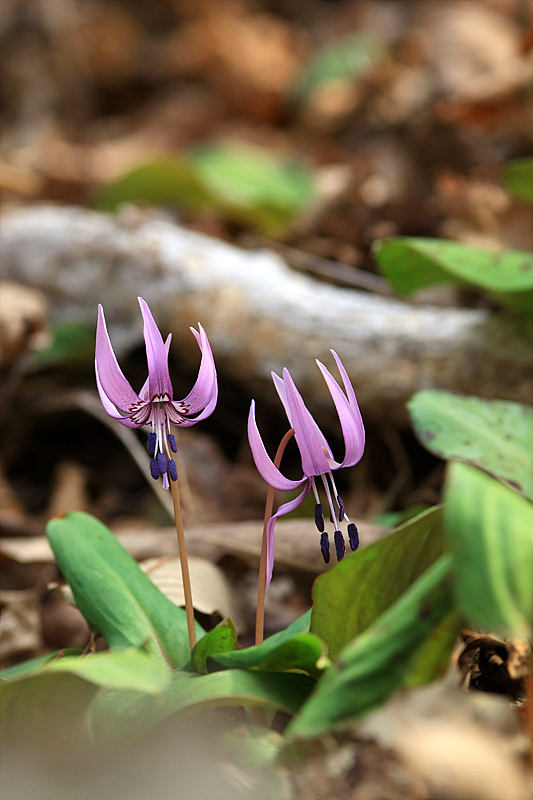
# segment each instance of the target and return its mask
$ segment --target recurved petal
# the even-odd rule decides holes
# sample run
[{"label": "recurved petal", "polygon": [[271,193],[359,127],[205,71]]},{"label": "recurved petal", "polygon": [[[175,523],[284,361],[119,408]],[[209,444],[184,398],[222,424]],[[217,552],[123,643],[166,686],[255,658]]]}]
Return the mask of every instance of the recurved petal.
[{"label": "recurved petal", "polygon": [[96,337],[95,360],[95,368],[98,388],[102,397],[102,392],[114,406],[124,413],[128,413],[139,402],[139,398],[123,374],[119,366],[108,335],[103,308],[99,304]]},{"label": "recurved petal", "polygon": [[284,368],[283,377],[289,409],[289,417],[301,455],[303,472],[306,477],[316,476],[329,472],[331,467],[324,449],[324,442],[329,454],[331,451],[324,437],[306,406],[288,370]]},{"label": "recurved petal", "polygon": [[148,399],[153,401],[154,397],[162,397],[166,396],[172,400],[173,392],[168,369],[168,355],[162,337],[147,303],[140,296],[138,299],[144,323],[144,335],[148,367]]},{"label": "recurved petal", "polygon": [[362,418],[354,390],[352,384],[340,358],[334,350],[330,350],[335,360],[342,378],[343,382],[350,406],[354,414],[354,418],[359,430],[363,443],[365,440],[365,431]]},{"label": "recurved petal", "polygon": [[345,455],[343,461],[335,466],[344,467],[354,466],[360,460],[364,451],[365,442],[364,429],[360,415],[358,407],[354,408],[350,403],[338,384],[327,368],[318,360],[316,361],[322,373],[332,397],[338,414],[345,443]]},{"label": "recurved petal", "polygon": [[290,480],[284,477],[271,460],[267,453],[258,429],[255,417],[255,401],[252,400],[248,421],[248,437],[254,461],[259,472],[266,482],[272,487],[281,491],[291,491],[300,487],[306,480],[306,476],[298,481]]},{"label": "recurved petal", "polygon": [[[287,395],[285,385],[283,379],[279,377],[276,373],[271,372],[271,374],[275,387],[282,402],[292,428],[291,413],[287,399]],[[323,448],[325,448],[330,458],[330,464],[335,463],[333,457],[330,447],[325,437],[311,414],[309,412],[309,417],[312,422],[316,435]]]},{"label": "recurved petal", "polygon": [[205,419],[211,415],[216,405],[218,397],[218,393],[216,389],[212,398],[202,412],[191,419],[184,417],[182,412],[180,409],[180,402],[172,402],[171,405],[173,407],[175,414],[169,414],[170,421],[181,427],[189,427],[204,419]]},{"label": "recurved petal", "polygon": [[[199,346],[202,354],[200,366],[196,381],[190,393],[181,401],[177,401],[177,408],[182,405],[188,409],[184,412],[188,415],[195,415],[203,411],[209,404],[210,408],[209,414],[203,415],[202,419],[212,413],[217,401],[218,393],[217,374],[214,359],[208,339],[203,327],[199,323],[199,332],[191,328]],[[196,417],[195,422],[200,418]]]},{"label": "recurved petal", "polygon": [[267,589],[270,583],[273,571],[275,550],[275,544],[274,529],[277,518],[294,510],[300,506],[310,489],[311,485],[310,481],[306,480],[304,490],[295,498],[280,506],[275,514],[268,520],[266,532],[267,536]]},{"label": "recurved petal", "polygon": [[127,427],[134,428],[140,427],[140,424],[133,422],[129,416],[125,416],[120,413],[111,402],[103,390],[99,379],[98,372],[96,372],[96,380],[98,392],[105,412],[111,417],[117,420]]},{"label": "recurved petal", "polygon": [[[139,397],[143,400],[148,401],[149,399],[149,378],[148,376],[139,393]],[[169,351],[172,338],[172,334],[169,333],[165,342],[165,350],[168,358]]]}]

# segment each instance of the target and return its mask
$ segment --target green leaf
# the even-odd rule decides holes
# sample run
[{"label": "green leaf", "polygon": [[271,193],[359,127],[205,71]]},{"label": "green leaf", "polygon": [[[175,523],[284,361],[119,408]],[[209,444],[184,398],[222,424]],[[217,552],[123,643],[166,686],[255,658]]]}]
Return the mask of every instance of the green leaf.
[{"label": "green leaf", "polygon": [[297,711],[308,696],[314,684],[313,679],[301,674],[254,672],[239,669],[220,671],[206,675],[184,672],[173,672],[171,684],[157,700],[145,694],[118,692],[102,692],[93,703],[93,730],[97,742],[118,741],[137,738],[168,717],[178,713],[182,716],[195,714],[210,708],[224,707],[257,706],[293,714]]},{"label": "green leaf", "polygon": [[217,145],[198,150],[191,156],[191,161],[217,206],[226,216],[257,227],[266,234],[280,233],[299,211],[311,201],[314,193],[313,175],[303,165],[280,159],[261,149],[245,145]]},{"label": "green leaf", "polygon": [[76,322],[69,322],[56,325],[53,329],[53,339],[50,345],[33,353],[32,364],[38,368],[45,368],[63,364],[72,365],[88,363],[94,359],[95,333],[94,326]]},{"label": "green leaf", "polygon": [[196,670],[200,673],[207,674],[208,670],[206,662],[208,658],[216,658],[220,653],[237,650],[237,634],[234,623],[231,619],[227,619],[218,624],[216,627],[199,640],[193,651],[192,658]]},{"label": "green leaf", "polygon": [[533,409],[517,403],[459,396],[443,391],[427,390],[415,394],[407,404],[416,434],[424,446],[434,454],[445,459],[460,459],[478,466],[510,484],[533,501]]},{"label": "green leaf", "polygon": [[146,654],[135,649],[112,652],[103,652],[81,657],[67,657],[50,662],[45,668],[47,673],[67,673],[76,675],[89,682],[105,688],[143,692],[154,695],[160,695],[169,684],[171,679],[171,674],[170,670]]},{"label": "green leaf", "polygon": [[306,67],[299,79],[294,92],[295,96],[300,99],[305,99],[314,91],[339,80],[353,81],[367,74],[379,60],[382,56],[384,51],[383,45],[371,32],[358,32],[344,37],[322,48]]},{"label": "green leaf", "polygon": [[529,156],[528,157],[518,158],[511,161],[507,164],[503,174],[503,180],[505,184],[517,197],[526,202],[533,204],[533,157]]},{"label": "green leaf", "polygon": [[406,678],[405,683],[408,688],[422,685],[440,678],[444,675],[449,665],[451,655],[456,646],[459,635],[465,624],[464,615],[455,607],[448,613],[443,618],[435,627],[420,648]]},{"label": "green leaf", "polygon": [[274,646],[267,640],[264,644],[229,653],[223,653],[213,656],[216,663],[227,668],[253,669],[270,672],[280,672],[294,670],[300,670],[317,677],[326,664],[324,644],[320,639],[311,633],[297,635]]},{"label": "green leaf", "polygon": [[438,283],[460,282],[470,284],[488,290],[502,302],[517,306],[517,310],[529,311],[533,306],[533,255],[527,252],[510,250],[498,252],[471,247],[461,243],[437,239],[394,237],[389,239],[375,242],[374,250],[379,269],[399,294],[407,295],[419,289]]},{"label": "green leaf", "polygon": [[65,649],[46,654],[20,663],[0,671],[0,680],[11,680],[35,673],[38,669],[55,660],[61,658],[68,656],[77,656],[82,654],[81,649],[75,648],[65,648]]},{"label": "green leaf", "polygon": [[70,673],[44,672],[12,681],[0,682],[0,737],[3,748],[9,745],[27,748],[36,746],[42,753],[51,749],[57,753],[70,750],[74,743],[89,744],[88,712],[91,702],[99,690],[97,685]]},{"label": "green leaf", "polygon": [[264,641],[264,645],[272,648],[300,634],[308,633],[310,628],[311,614],[311,608],[295,620],[286,628],[270,636]]},{"label": "green leaf", "polygon": [[186,210],[197,210],[211,204],[210,192],[205,188],[194,167],[186,159],[173,156],[166,156],[140,165],[117,179],[107,186],[96,201],[96,208],[102,211],[112,211],[123,202],[140,203],[148,205],[176,205]]},{"label": "green leaf", "polygon": [[390,607],[424,570],[440,557],[444,549],[444,539],[441,507],[434,507],[403,524],[395,531],[381,540],[350,555],[316,580],[313,589],[314,603],[311,620],[311,631],[319,636],[327,645],[330,658],[334,659],[346,645],[375,622],[385,610]]},{"label": "green leaf", "polygon": [[304,705],[287,730],[288,737],[315,737],[332,730],[341,729],[351,724],[359,717],[382,704],[392,693],[403,685],[419,649],[438,623],[449,613],[454,604],[449,583],[451,557],[445,554],[435,563],[369,628],[342,651],[336,664],[318,681],[316,690]]},{"label": "green leaf", "polygon": [[26,673],[17,677],[11,673],[12,680],[0,682],[0,734],[3,743],[46,747],[50,738],[54,737],[53,747],[59,750],[63,747],[70,748],[75,739],[88,745],[89,737],[88,714],[90,704],[100,687],[134,692],[137,696],[142,693],[159,697],[170,684],[172,672],[145,654],[135,650],[118,652],[105,652],[79,657],[69,656],[38,665],[33,660],[33,674]]},{"label": "green leaf", "polygon": [[264,671],[287,671],[297,669],[307,672],[312,675],[318,675],[326,664],[324,645],[316,636],[308,635],[311,616],[311,608],[285,629],[267,638],[262,645],[254,646],[238,651],[214,653],[211,658],[219,665],[228,668],[253,669]]},{"label": "green leaf", "polygon": [[531,639],[533,592],[533,504],[482,471],[461,462],[453,462],[449,466],[445,495],[445,524],[452,548],[458,598],[462,609],[472,625],[477,626],[483,631]]},{"label": "green leaf", "polygon": [[[168,659],[173,667],[179,667],[187,661],[189,653],[185,611],[174,604],[156,587],[131,556],[106,527],[91,515],[81,512],[72,512],[48,522],[47,534],[58,564],[72,590],[78,607],[92,628],[102,634],[112,650],[134,647],[145,651],[163,663]],[[197,625],[199,637],[205,632]]]}]

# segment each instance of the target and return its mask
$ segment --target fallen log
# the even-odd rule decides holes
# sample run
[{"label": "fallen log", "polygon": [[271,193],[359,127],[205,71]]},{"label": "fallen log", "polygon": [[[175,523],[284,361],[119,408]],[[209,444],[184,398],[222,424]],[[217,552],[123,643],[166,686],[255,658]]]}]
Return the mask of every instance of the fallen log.
[{"label": "fallen log", "polygon": [[[0,229],[0,255],[3,277],[40,289],[48,296],[55,320],[95,321],[97,303],[104,303],[112,339],[118,353],[139,344],[141,331],[136,295],[146,298],[163,330],[171,330],[185,362],[198,363],[188,327],[201,321],[208,333],[220,373],[230,377],[256,396],[265,391],[270,372],[287,367],[316,412],[332,403],[314,359],[319,358],[331,367],[330,347],[339,353],[353,381],[364,414],[400,421],[405,419],[404,403],[417,389],[442,388],[455,392],[530,403],[533,396],[533,329],[530,323],[487,310],[415,305],[371,293],[332,286],[291,270],[277,255],[266,250],[248,251],[184,228],[151,213],[131,212],[113,217],[78,208],[45,206],[19,209],[4,216]],[[275,395],[269,385],[267,397]]]}]

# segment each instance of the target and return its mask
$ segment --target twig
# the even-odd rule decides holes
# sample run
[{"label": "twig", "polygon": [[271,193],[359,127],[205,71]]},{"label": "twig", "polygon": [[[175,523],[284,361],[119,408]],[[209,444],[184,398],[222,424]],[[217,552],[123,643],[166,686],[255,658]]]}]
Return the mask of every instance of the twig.
[{"label": "twig", "polygon": [[242,243],[259,244],[265,246],[283,256],[290,266],[299,271],[305,272],[324,280],[346,288],[363,289],[388,297],[394,296],[394,292],[387,280],[370,272],[307,252],[266,238],[254,235],[245,237]]}]

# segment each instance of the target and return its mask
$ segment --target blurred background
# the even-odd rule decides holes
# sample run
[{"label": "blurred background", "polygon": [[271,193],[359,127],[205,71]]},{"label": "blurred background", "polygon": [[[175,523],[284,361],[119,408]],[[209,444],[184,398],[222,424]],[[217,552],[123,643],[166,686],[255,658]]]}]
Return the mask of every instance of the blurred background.
[{"label": "blurred background", "polygon": [[[533,211],[501,178],[506,162],[533,154],[533,6],[530,0],[114,0],[3,0],[0,4],[0,124],[0,185],[2,218],[36,204],[75,205],[129,219],[163,219],[249,250],[268,247],[315,280],[386,297],[392,293],[371,256],[374,241],[396,235],[440,237],[487,248],[533,249]],[[94,325],[58,311],[62,293],[11,280],[0,284],[0,504],[1,568],[0,663],[5,664],[58,647],[85,645],[89,634],[81,617],[50,584],[60,579],[42,535],[48,516],[75,508],[92,512],[119,532],[137,532],[136,556],[169,556],[173,548],[156,537],[170,523],[164,503],[143,470],[144,435],[118,438],[94,402]],[[222,370],[220,406],[201,428],[183,431],[179,449],[188,527],[211,532],[211,552],[193,544],[193,551],[216,562],[237,589],[242,635],[249,631],[260,528],[266,490],[253,465],[244,433],[251,389]],[[419,445],[407,424],[394,424],[363,406],[369,444],[363,462],[338,480],[351,515],[373,536],[439,499],[444,466]],[[270,631],[285,625],[309,606],[309,588],[320,566],[317,542],[299,529],[271,590]],[[416,302],[471,309],[494,307],[482,292],[450,286],[430,290]],[[136,390],[145,381],[145,356],[137,335],[122,344],[121,364]],[[271,454],[287,427],[271,390],[259,421]],[[171,369],[178,398],[190,391],[196,366],[171,353]],[[204,614],[228,611],[219,596],[205,600]],[[297,452],[287,451],[287,473],[298,476]],[[342,447],[338,431],[325,420],[333,444]],[[87,318],[95,318],[96,308],[85,308]],[[134,298],[141,290],[124,287]]]}]

